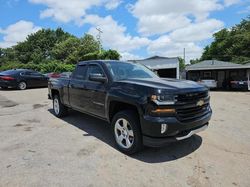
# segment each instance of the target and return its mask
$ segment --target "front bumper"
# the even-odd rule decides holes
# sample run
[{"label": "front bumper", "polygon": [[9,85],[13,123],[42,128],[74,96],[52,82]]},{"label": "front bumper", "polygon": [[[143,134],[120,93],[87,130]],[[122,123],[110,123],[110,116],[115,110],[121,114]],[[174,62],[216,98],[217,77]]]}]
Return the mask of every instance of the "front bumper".
[{"label": "front bumper", "polygon": [[[203,116],[193,120],[192,121],[184,122],[179,121],[176,117],[159,117],[143,116],[141,119],[141,125],[143,137],[143,141],[144,145],[154,147],[159,147],[164,145],[170,142],[178,141],[187,138],[200,131],[200,130],[204,130],[207,128],[209,120],[211,119],[211,117],[212,113],[211,108],[208,113],[207,113]],[[166,123],[167,127],[166,132],[162,133],[161,132],[161,125]]]},{"label": "front bumper", "polygon": [[182,135],[172,137],[162,138],[156,138],[145,136],[143,136],[143,143],[145,146],[154,147],[161,147],[166,145],[172,142],[174,142],[186,139],[199,132],[203,131],[208,128],[208,123],[200,127],[193,129],[190,130],[185,132],[185,135],[183,132]]}]

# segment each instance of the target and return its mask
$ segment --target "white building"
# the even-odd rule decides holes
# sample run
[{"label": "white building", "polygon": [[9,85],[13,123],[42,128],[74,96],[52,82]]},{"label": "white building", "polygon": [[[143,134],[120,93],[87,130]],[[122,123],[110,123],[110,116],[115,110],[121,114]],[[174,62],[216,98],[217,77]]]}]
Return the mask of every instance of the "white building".
[{"label": "white building", "polygon": [[146,66],[150,69],[156,72],[157,72],[160,77],[169,78],[175,78],[179,79],[179,59],[176,57],[169,58],[167,57],[154,56],[152,57],[140,60],[128,60],[130,61],[137,62],[142,64]]}]

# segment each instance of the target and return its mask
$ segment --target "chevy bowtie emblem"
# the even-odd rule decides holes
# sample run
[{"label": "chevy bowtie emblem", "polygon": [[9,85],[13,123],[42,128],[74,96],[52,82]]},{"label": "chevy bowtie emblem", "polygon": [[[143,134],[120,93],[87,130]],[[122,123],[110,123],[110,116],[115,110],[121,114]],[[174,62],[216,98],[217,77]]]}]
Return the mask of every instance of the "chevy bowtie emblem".
[{"label": "chevy bowtie emblem", "polygon": [[204,105],[204,101],[203,100],[199,100],[196,105],[199,106],[200,106]]}]

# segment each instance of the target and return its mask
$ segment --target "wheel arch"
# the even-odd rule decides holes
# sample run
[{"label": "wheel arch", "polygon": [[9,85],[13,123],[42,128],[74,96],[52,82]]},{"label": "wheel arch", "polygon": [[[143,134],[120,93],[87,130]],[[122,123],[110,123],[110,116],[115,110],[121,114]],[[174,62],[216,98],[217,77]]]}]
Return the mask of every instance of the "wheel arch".
[{"label": "wheel arch", "polygon": [[60,93],[59,90],[56,89],[52,89],[51,92],[52,100],[56,94],[57,95],[60,97]]},{"label": "wheel arch", "polygon": [[141,111],[139,107],[134,104],[127,102],[115,100],[109,102],[108,113],[108,121],[111,122],[115,114],[121,111],[126,110],[130,110],[135,111],[138,116],[138,120],[140,120],[139,116],[141,113]]}]

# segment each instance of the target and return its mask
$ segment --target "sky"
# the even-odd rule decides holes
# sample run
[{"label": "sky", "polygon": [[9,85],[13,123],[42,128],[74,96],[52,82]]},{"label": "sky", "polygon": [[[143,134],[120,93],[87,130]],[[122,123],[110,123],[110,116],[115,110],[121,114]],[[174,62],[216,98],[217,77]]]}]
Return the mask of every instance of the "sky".
[{"label": "sky", "polygon": [[200,57],[204,47],[212,42],[212,34],[223,28],[230,28],[245,18],[250,15],[250,0],[136,0],[52,0],[0,0],[0,47],[4,48],[13,46],[18,42],[25,40],[28,35],[37,31],[43,28],[48,28],[55,29],[59,27],[72,34],[78,37],[82,37],[86,32],[96,37],[98,33],[96,27],[102,30],[101,38],[102,44],[105,49],[115,49],[121,54],[123,60],[140,59],[150,57],[156,55],[167,57],[174,57],[178,56],[183,57],[183,53],[184,47],[186,52],[186,61]]}]

